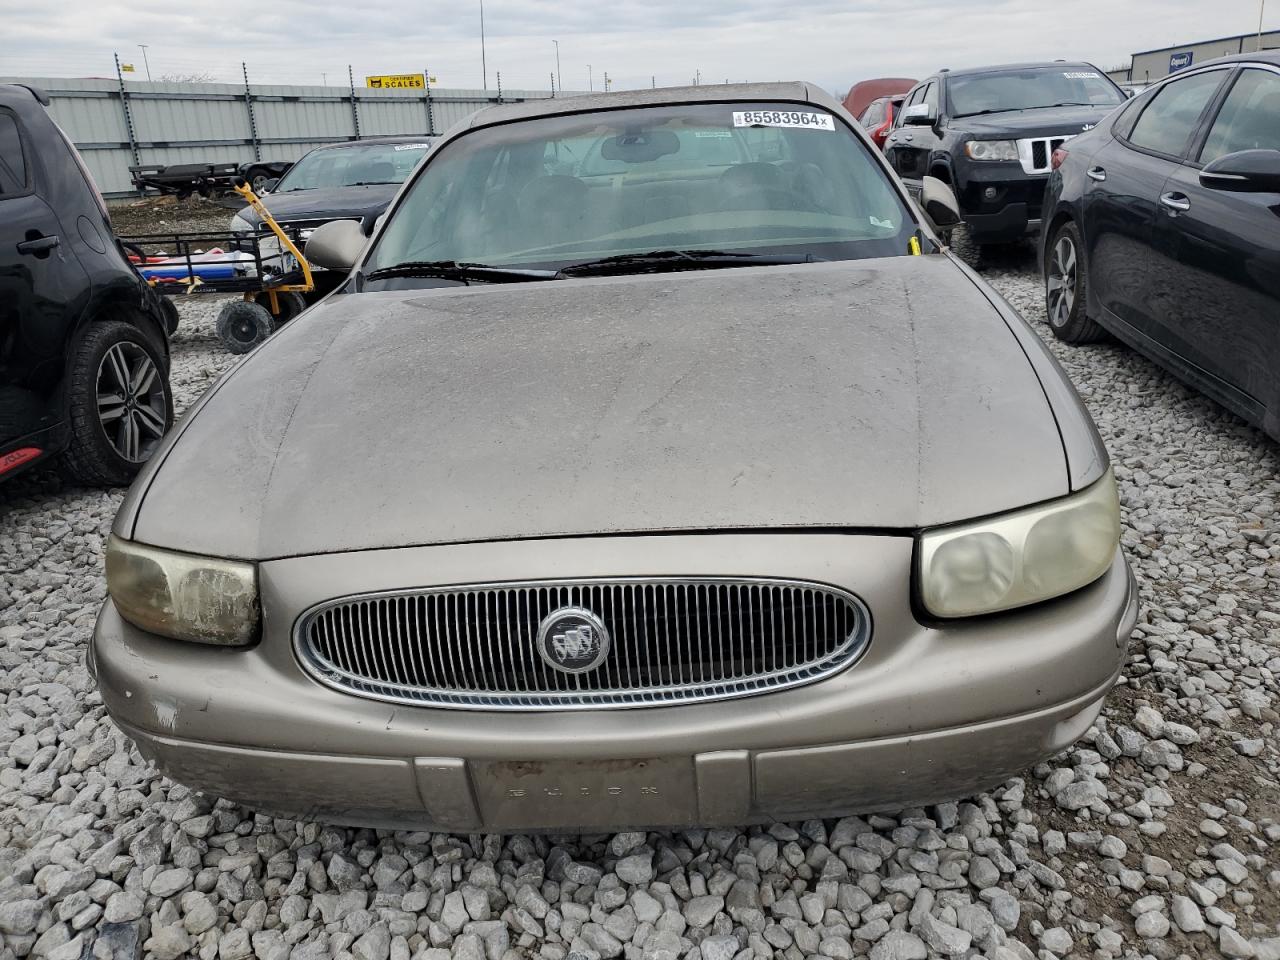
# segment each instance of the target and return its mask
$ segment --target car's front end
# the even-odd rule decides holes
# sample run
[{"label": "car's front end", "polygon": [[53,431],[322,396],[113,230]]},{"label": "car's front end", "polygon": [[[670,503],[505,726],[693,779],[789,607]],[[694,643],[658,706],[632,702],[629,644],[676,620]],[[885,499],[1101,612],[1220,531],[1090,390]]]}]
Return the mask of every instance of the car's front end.
[{"label": "car's front end", "polygon": [[[1101,579],[1067,597],[1026,610],[945,624],[921,622],[911,588],[918,547],[911,536],[795,532],[588,538],[447,546],[288,558],[257,564],[263,635],[251,648],[233,649],[177,641],[136,628],[107,606],[93,645],[98,682],[114,718],[144,754],[177,780],[260,809],[347,823],[450,831],[596,828],[786,820],[938,802],[985,789],[1068,746],[1089,728],[1116,678],[1134,613],[1134,590],[1119,554]],[[597,613],[613,641],[610,665],[585,677],[556,671],[533,652],[538,625],[555,611],[587,607]]]},{"label": "car's front end", "polygon": [[[467,131],[411,184],[346,287],[255,352],[204,400],[123,505],[106,552],[109,593],[91,647],[91,665],[109,712],[146,755],[179,780],[262,809],[386,827],[506,831],[744,823],[918,804],[978,791],[1067,746],[1088,729],[1119,672],[1136,611],[1134,584],[1118,548],[1119,504],[1104,450],[1061,373],[1009,309],[931,240],[865,136],[846,144],[825,99],[769,102],[765,87],[729,91],[737,103],[702,103],[700,91],[657,92],[617,113],[614,99],[516,108],[544,114]],[[615,162],[635,165],[636,211],[653,211],[657,176],[667,197],[721,190],[720,208],[699,218],[665,217],[660,230],[752,230],[765,221],[818,232],[802,248],[760,245],[615,254],[568,264],[564,239],[530,257],[527,242],[616,210]],[[872,215],[845,218],[804,208],[743,208],[742,171],[708,177],[669,158],[729,156],[716,129],[769,157],[814,149],[813,165],[850,163]],[[416,209],[442,213],[514,156],[549,157],[537,131],[580,159],[575,175],[536,173],[516,203],[529,217],[480,234],[469,215],[422,238]],[[521,265],[425,259],[413,245],[450,242],[518,250]],[[652,243],[648,225],[609,232],[610,243]],[[558,225],[538,203],[583,198]],[[819,263],[815,249],[854,255]],[[753,182],[772,176],[747,159]]]},{"label": "car's front end", "polygon": [[948,120],[949,172],[965,222],[975,240],[994,243],[1016,240],[1040,230],[1044,216],[1043,196],[1055,151],[1082,133],[1092,129],[1125,100],[1118,88],[1088,64],[1058,64],[981,70],[949,78],[947,83],[950,111]]},{"label": "car's front end", "polygon": [[1106,111],[1074,110],[1071,118],[1037,122],[1035,129],[1012,129],[1012,125],[972,124],[951,164],[956,194],[964,219],[972,234],[984,242],[1006,242],[1039,233],[1045,214],[1044,198],[1046,185],[1053,170],[1052,155],[1079,134],[1091,129],[1106,116]]}]

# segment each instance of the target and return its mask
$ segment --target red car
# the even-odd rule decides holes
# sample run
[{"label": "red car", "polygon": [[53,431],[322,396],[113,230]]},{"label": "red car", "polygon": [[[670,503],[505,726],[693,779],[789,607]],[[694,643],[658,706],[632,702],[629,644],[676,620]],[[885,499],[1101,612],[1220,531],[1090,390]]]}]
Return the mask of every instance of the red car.
[{"label": "red car", "polygon": [[902,78],[880,78],[860,82],[852,87],[844,101],[844,107],[853,115],[872,138],[878,147],[883,148],[886,137],[892,126],[895,113],[901,106],[905,96],[915,86],[916,80]]}]

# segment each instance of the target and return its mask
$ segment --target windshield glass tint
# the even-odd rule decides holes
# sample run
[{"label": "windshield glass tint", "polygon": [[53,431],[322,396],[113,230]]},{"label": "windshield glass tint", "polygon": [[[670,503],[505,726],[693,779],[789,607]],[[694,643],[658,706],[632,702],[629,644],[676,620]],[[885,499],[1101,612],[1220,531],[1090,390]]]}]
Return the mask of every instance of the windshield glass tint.
[{"label": "windshield glass tint", "polygon": [[1112,82],[1091,67],[1056,66],[1015,69],[950,78],[948,82],[949,114],[958,117],[982,113],[1030,109],[1069,104],[1110,106],[1120,104],[1125,99]]},{"label": "windshield glass tint", "polygon": [[338,187],[378,183],[402,183],[431,145],[425,141],[387,144],[369,144],[316,150],[306,155],[291,168],[282,179],[275,192]]},{"label": "windshield glass tint", "polygon": [[832,259],[906,254],[914,222],[884,172],[841,120],[818,108],[773,103],[681,105],[543,118],[487,128],[463,135],[434,154],[394,212],[364,272],[405,262],[449,260],[507,266],[557,267],[596,258],[661,250],[720,250]]}]

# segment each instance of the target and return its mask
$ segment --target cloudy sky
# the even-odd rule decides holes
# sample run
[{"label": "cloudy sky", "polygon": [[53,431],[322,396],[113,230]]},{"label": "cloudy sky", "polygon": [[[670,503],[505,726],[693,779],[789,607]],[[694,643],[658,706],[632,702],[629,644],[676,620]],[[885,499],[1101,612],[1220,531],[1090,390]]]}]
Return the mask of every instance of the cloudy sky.
[{"label": "cloudy sky", "polygon": [[[1124,63],[1132,51],[1256,30],[1260,0],[912,0],[790,0],[666,0],[552,3],[541,0],[487,0],[484,5],[489,86],[501,70],[503,87],[546,87],[556,66],[554,40],[559,40],[562,84],[566,89],[586,89],[590,66],[596,90],[607,72],[615,88],[688,83],[698,73],[704,82],[804,78],[839,91],[861,78],[885,75],[919,76],[939,67],[1055,57],[1089,59],[1105,69]],[[137,66],[136,79],[146,78],[140,44],[145,44],[152,75],[238,81],[242,59],[255,82],[343,84],[351,63],[359,85],[365,73],[420,72],[425,64],[443,87],[482,86],[479,0],[427,4],[416,0],[371,0],[339,4],[316,0],[208,0],[200,4],[143,0],[0,0],[0,75],[51,76],[109,76],[113,50]],[[1280,0],[1272,0],[1266,26],[1280,28]]]}]

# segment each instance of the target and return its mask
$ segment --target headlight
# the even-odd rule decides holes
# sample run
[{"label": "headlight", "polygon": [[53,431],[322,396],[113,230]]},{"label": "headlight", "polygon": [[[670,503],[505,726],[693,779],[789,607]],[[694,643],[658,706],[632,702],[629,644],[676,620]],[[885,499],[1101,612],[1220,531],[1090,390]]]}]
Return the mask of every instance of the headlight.
[{"label": "headlight", "polygon": [[1120,535],[1119,503],[1114,477],[1110,469],[1087,489],[1051,503],[1025,509],[980,522],[923,533],[918,542],[918,569],[920,596],[926,609],[933,615],[946,618],[978,615],[1024,606],[1068,593],[1097,580],[1111,565]]},{"label": "headlight", "polygon": [[238,214],[235,214],[230,221],[230,230],[234,233],[251,233],[255,232],[255,227],[246,219]]},{"label": "headlight", "polygon": [[108,592],[122,617],[143,630],[175,639],[227,646],[242,646],[252,643],[258,634],[259,614],[256,565],[249,563],[217,559],[163,550],[119,539],[113,535],[108,538],[105,561]]},{"label": "headlight", "polygon": [[1018,153],[1016,143],[1010,140],[975,140],[965,142],[965,152],[971,159],[985,161],[1018,161]]}]

